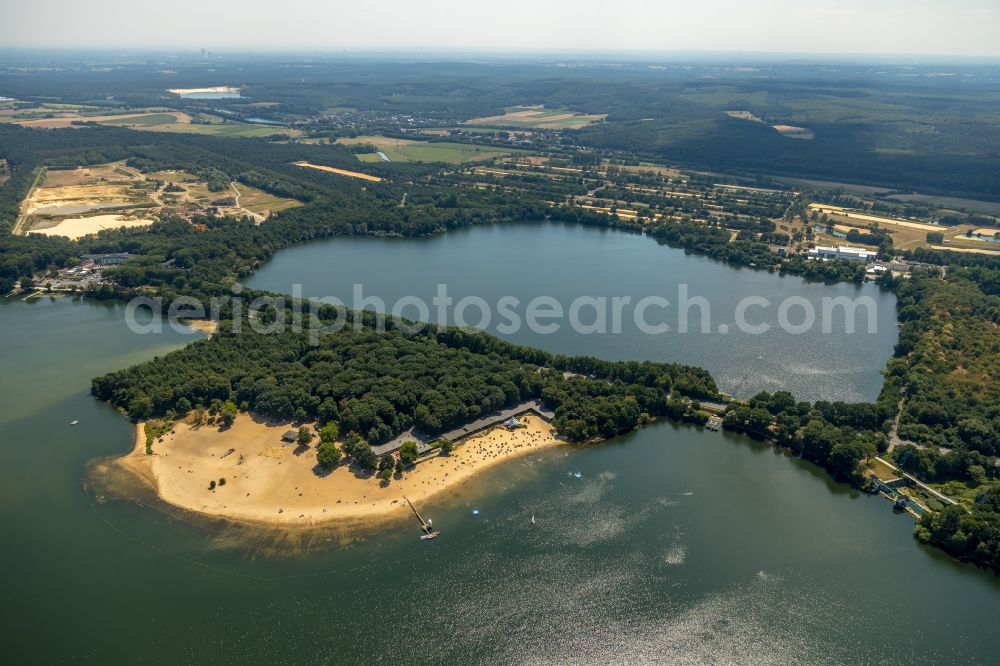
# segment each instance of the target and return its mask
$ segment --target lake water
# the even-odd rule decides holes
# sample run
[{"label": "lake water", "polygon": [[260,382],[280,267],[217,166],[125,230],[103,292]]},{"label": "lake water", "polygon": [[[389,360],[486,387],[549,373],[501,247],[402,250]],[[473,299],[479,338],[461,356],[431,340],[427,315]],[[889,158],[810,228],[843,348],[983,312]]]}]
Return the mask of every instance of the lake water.
[{"label": "lake water", "polygon": [[702,663],[807,664],[995,662],[999,647],[1000,579],[913,542],[911,519],[894,513],[884,500],[854,493],[812,466],[742,437],[663,423],[596,446],[547,450],[507,464],[423,509],[444,535],[434,542],[421,543],[412,519],[348,542],[319,537],[292,554],[273,556],[242,546],[237,532],[182,522],[153,507],[105,498],[88,484],[87,461],[130,449],[133,429],[125,418],[87,395],[91,377],[168,351],[198,336],[133,334],[123,325],[121,305],[49,299],[0,303],[0,517],[4,532],[0,657],[1,663],[399,663]]},{"label": "lake water", "polygon": [[[762,390],[789,390],[801,400],[874,401],[882,387],[882,371],[898,337],[894,294],[871,284],[822,285],[798,278],[731,266],[662,245],[645,236],[591,227],[538,223],[467,228],[431,238],[410,239],[338,238],[318,241],[283,250],[246,282],[249,287],[290,294],[297,282],[306,297],[333,296],[351,305],[356,282],[362,284],[362,295],[381,298],[389,311],[405,297],[416,296],[428,304],[430,320],[438,320],[431,300],[442,282],[456,303],[472,295],[484,299],[494,312],[487,329],[515,342],[558,353],[590,355],[613,360],[650,360],[686,363],[708,369],[724,391],[746,398]],[[538,296],[551,296],[561,304],[568,318],[555,333],[537,333],[525,326],[506,336],[499,327],[507,323],[494,305],[505,295],[519,298],[522,323],[527,321],[527,303]],[[567,314],[573,300],[580,297],[606,298],[607,333],[578,333],[570,325]],[[635,309],[623,308],[621,333],[612,332],[612,297],[630,297],[632,305],[649,296],[666,297],[671,307],[650,307],[642,313],[646,323],[670,325],[668,333],[646,333],[635,323]],[[866,309],[858,309],[854,334],[847,334],[843,308],[833,308],[828,334],[822,331],[823,298],[870,299],[876,332],[869,333]],[[803,298],[816,313],[816,325],[804,333],[789,333],[780,326],[780,303]],[[737,325],[737,307],[746,298],[766,298],[772,305],[748,307],[744,318],[748,324],[771,326],[765,333],[743,333]],[[687,285],[688,299],[704,298],[709,308],[688,307],[688,333],[681,333],[680,285]],[[787,314],[788,324],[803,324],[806,306],[792,306]],[[597,322],[594,308],[581,307],[578,320],[587,325]],[[478,308],[466,309],[465,323],[481,322]],[[421,318],[413,305],[401,311],[409,319]],[[708,312],[707,332],[702,333],[702,311]]]}]

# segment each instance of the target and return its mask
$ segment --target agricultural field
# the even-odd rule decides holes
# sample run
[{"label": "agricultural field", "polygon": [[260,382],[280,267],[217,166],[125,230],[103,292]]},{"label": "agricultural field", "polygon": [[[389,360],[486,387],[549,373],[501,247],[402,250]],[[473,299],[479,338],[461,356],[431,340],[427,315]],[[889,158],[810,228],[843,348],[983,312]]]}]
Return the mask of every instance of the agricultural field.
[{"label": "agricultural field", "polygon": [[128,126],[138,129],[149,131],[175,132],[180,133],[219,136],[235,138],[259,138],[282,134],[293,138],[301,136],[302,132],[295,129],[281,126],[244,123],[219,119],[218,122],[204,123],[180,122],[168,122],[161,124],[155,124]]},{"label": "agricultural field", "polygon": [[[923,247],[990,254],[1000,252],[1000,243],[995,245],[990,239],[998,229],[982,229],[966,224],[951,226],[891,218],[837,206],[812,203],[809,208],[824,215],[835,230],[846,234],[853,229],[863,232],[873,227],[878,227],[889,231],[893,239],[893,246],[899,249],[911,249]],[[933,245],[927,242],[927,233],[943,233],[945,245]],[[843,239],[834,239],[830,242],[843,243]],[[978,231],[984,238],[976,237]],[[971,231],[973,236],[967,235]]]},{"label": "agricultural field", "polygon": [[200,115],[197,122],[187,113],[171,111],[169,112],[158,112],[132,116],[121,116],[102,119],[101,124],[114,125],[138,130],[234,137],[255,138],[282,134],[297,138],[302,133],[298,130],[279,126],[254,124],[226,120],[218,116],[210,115]]},{"label": "agricultural field", "polygon": [[519,106],[508,108],[503,115],[474,118],[466,122],[467,125],[472,125],[545,129],[578,129],[587,125],[602,122],[607,114],[589,114],[577,113],[567,109],[547,109],[542,106]]},{"label": "agricultural field", "polygon": [[484,160],[524,152],[518,150],[449,142],[434,142],[411,139],[392,138],[379,135],[372,135],[338,139],[337,143],[345,145],[373,145],[378,152],[356,154],[359,160],[365,162],[391,161],[396,162],[438,162],[454,164]]}]

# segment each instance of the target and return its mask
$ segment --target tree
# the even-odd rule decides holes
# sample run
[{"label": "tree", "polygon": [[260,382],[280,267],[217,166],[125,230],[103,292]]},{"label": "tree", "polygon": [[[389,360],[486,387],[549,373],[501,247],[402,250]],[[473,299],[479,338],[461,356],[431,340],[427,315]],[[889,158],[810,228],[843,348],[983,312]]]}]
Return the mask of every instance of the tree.
[{"label": "tree", "polygon": [[237,414],[237,408],[234,402],[230,401],[226,401],[221,407],[219,412],[222,423],[226,427],[232,426],[235,421]]},{"label": "tree", "polygon": [[328,469],[335,467],[342,457],[342,453],[338,447],[332,442],[321,442],[317,449],[317,462],[322,466]]},{"label": "tree", "polygon": [[362,440],[354,447],[351,456],[353,461],[363,469],[370,471],[374,471],[377,466],[378,459],[371,447],[366,441]]},{"label": "tree", "polygon": [[377,476],[380,480],[384,482],[388,482],[391,478],[394,470],[390,467],[379,470]]},{"label": "tree", "polygon": [[149,396],[143,394],[135,397],[129,404],[128,411],[136,420],[142,420],[147,418],[153,413],[153,404]]},{"label": "tree", "polygon": [[419,455],[417,443],[413,440],[404,442],[400,448],[399,453],[400,459],[406,463],[411,464],[415,463]]},{"label": "tree", "polygon": [[928,232],[926,236],[927,242],[931,244],[942,244],[944,241],[944,236],[943,232],[938,232]]},{"label": "tree", "polygon": [[192,418],[193,425],[197,427],[203,425],[206,421],[206,410],[200,405],[195,408]]},{"label": "tree", "polygon": [[441,453],[450,454],[454,449],[454,443],[449,439],[443,436],[440,441],[441,441],[440,449]]},{"label": "tree", "polygon": [[339,435],[339,431],[335,423],[327,423],[319,432],[319,437],[321,442],[334,442]]},{"label": "tree", "polygon": [[313,435],[311,431],[308,426],[304,426],[299,427],[297,441],[300,446],[308,446],[313,439]]}]

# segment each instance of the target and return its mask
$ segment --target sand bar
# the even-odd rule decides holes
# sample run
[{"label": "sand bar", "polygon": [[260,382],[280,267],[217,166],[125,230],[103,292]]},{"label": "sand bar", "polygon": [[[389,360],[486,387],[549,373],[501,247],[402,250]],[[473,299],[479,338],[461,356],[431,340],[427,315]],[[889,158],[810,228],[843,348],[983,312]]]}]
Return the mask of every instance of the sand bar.
[{"label": "sand bar", "polygon": [[[429,458],[386,484],[343,463],[329,473],[316,467],[315,448],[281,443],[281,435],[292,426],[263,422],[241,412],[232,428],[222,431],[212,425],[197,427],[178,422],[173,433],[154,443],[152,456],[145,453],[145,436],[142,424],[137,427],[134,450],[117,461],[122,467],[140,476],[169,504],[196,513],[245,523],[279,527],[305,527],[327,523],[405,517],[408,512],[403,495],[418,503],[446,490],[459,491],[473,476],[501,462],[561,443],[548,423],[533,414],[520,419],[525,427],[511,431],[501,426],[465,441],[450,454]],[[210,490],[209,485],[214,479],[217,488]],[[217,485],[221,478],[227,479],[224,486]]]}]

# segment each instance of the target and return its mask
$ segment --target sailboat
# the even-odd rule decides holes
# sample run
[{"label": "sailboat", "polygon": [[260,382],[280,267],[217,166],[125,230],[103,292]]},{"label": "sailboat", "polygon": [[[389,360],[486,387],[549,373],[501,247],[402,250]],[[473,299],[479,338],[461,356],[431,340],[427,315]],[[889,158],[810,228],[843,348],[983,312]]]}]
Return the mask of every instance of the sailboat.
[{"label": "sailboat", "polygon": [[530,523],[532,526],[536,526],[537,524],[537,522],[534,514],[532,514]]}]

